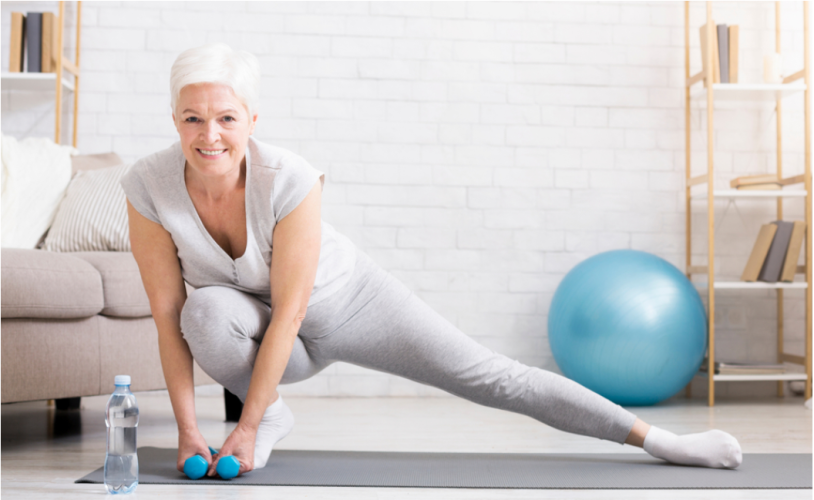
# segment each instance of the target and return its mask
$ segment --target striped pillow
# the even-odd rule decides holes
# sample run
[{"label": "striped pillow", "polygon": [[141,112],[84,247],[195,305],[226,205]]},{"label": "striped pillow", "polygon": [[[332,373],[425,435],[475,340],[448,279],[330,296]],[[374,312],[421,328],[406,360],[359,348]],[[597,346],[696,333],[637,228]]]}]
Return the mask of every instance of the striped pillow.
[{"label": "striped pillow", "polygon": [[51,227],[46,236],[44,244],[44,250],[62,252],[93,251],[131,251],[130,246],[125,194],[120,185],[120,180],[129,167],[123,164],[96,170],[81,171],[71,180]]}]

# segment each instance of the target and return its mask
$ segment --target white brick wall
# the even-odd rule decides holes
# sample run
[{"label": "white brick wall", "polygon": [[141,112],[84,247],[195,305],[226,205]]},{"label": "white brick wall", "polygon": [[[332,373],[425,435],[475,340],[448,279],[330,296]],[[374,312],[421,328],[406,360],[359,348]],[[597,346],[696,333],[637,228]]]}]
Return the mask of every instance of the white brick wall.
[{"label": "white brick wall", "polygon": [[[179,51],[208,42],[223,41],[259,56],[263,74],[262,102],[256,137],[298,152],[327,174],[323,216],[464,332],[489,347],[527,363],[559,372],[548,347],[546,328],[549,303],[562,277],[580,261],[605,250],[628,248],[653,252],[684,270],[684,36],[682,3],[470,2],[84,2],[78,149],[86,153],[114,151],[130,161],[171,144],[177,137],[169,115],[168,74]],[[720,104],[715,116],[716,184],[738,175],[775,170],[774,116],[771,104]],[[720,360],[775,361],[775,292],[718,292],[715,349]],[[722,278],[739,276],[760,224],[774,219],[774,201],[718,203],[717,266]],[[340,363],[308,381],[283,389],[288,393],[323,395],[441,395],[441,391]],[[774,49],[774,7],[772,3],[715,3],[715,21],[741,25],[741,82],[761,81],[762,55]],[[2,132],[16,136],[53,136],[53,105],[49,95],[2,91]],[[802,95],[784,101],[784,173],[791,176],[803,171]],[[783,3],[784,71],[788,74],[802,68],[802,8],[796,3]],[[786,292],[786,341],[789,352],[803,352],[803,292]],[[701,100],[692,105],[693,176],[706,171],[706,117]],[[704,204],[694,201],[693,263],[705,264],[706,233]],[[773,393],[774,383],[718,384],[719,397]],[[1,28],[9,33],[10,12],[55,9],[55,2],[2,2]],[[697,33],[705,19],[704,4],[691,5],[692,73],[701,69]],[[802,201],[785,202],[786,218],[803,218]],[[2,38],[2,68],[8,68],[8,36]],[[704,395],[704,384],[696,384],[696,396]]]}]

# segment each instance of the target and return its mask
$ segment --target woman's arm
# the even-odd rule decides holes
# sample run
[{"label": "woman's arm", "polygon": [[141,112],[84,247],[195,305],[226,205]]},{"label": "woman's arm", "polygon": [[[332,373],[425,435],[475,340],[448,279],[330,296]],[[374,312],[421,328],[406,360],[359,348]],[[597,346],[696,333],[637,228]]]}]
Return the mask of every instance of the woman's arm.
[{"label": "woman's arm", "polygon": [[[319,180],[304,200],[275,226],[272,240],[273,247],[270,271],[271,293],[271,320],[260,347],[256,358],[247,395],[239,423],[222,448],[219,456],[234,454],[241,462],[241,473],[253,469],[253,449],[256,432],[265,411],[270,403],[284,372],[307,308],[315,280],[321,247],[321,184]],[[213,463],[210,472],[217,466]],[[252,464],[243,463],[244,459]]]},{"label": "woman's arm", "polygon": [[[186,299],[186,294],[176,248],[169,233],[160,225],[143,216],[127,201],[129,228],[132,251],[139,268],[142,280],[149,299],[152,315],[158,331],[159,351],[164,375],[178,427],[181,442],[196,442],[198,433],[194,402],[193,359],[189,348],[180,331],[180,315]],[[179,463],[183,462],[182,452],[179,448]],[[210,456],[204,442],[205,457]]]}]

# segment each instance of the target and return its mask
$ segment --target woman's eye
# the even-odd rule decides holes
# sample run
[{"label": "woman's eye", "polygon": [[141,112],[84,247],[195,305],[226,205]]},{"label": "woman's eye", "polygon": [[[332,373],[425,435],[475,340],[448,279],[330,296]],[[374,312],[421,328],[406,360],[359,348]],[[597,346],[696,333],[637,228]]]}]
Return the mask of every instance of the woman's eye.
[{"label": "woman's eye", "polygon": [[228,122],[233,122],[236,120],[233,117],[229,116],[225,116],[223,119]]},{"label": "woman's eye", "polygon": [[187,122],[192,123],[197,122],[197,118],[195,117],[189,117],[184,120]]}]

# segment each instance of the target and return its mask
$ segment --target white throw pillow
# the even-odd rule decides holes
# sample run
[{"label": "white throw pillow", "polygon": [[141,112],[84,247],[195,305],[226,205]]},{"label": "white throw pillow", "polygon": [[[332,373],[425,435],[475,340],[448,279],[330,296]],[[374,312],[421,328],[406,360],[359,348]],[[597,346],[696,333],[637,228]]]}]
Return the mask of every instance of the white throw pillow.
[{"label": "white throw pillow", "polygon": [[96,170],[78,172],[68,187],[65,197],[60,206],[52,226],[45,239],[44,250],[63,252],[90,251],[130,251],[126,196],[120,185],[121,178],[129,168],[125,164]]},{"label": "white throw pillow", "polygon": [[28,138],[19,141],[15,138],[3,135],[0,144],[2,160],[2,174],[0,178],[0,245],[4,247],[25,248],[34,248],[51,224],[71,178],[71,154],[75,154],[76,150],[69,146],[58,145],[46,138]]}]

